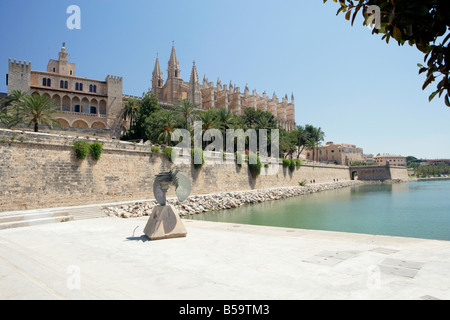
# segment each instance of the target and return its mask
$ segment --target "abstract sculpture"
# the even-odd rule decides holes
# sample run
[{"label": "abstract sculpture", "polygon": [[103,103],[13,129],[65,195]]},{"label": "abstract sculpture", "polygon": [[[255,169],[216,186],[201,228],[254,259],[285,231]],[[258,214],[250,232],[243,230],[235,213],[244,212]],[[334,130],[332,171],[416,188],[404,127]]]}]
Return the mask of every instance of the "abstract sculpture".
[{"label": "abstract sculpture", "polygon": [[143,233],[151,240],[155,240],[180,237],[186,237],[187,232],[182,222],[177,209],[171,205],[167,205],[166,195],[168,190],[171,185],[175,186],[178,200],[181,202],[185,200],[189,197],[191,190],[191,182],[187,177],[177,171],[159,173],[156,177],[153,186],[153,190],[156,201],[160,204],[154,208],[145,228]]}]

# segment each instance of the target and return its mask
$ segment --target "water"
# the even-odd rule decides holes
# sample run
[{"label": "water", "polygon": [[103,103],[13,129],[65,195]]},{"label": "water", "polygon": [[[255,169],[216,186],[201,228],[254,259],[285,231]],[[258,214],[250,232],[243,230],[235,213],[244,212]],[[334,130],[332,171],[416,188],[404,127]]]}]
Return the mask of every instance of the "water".
[{"label": "water", "polygon": [[409,237],[442,240],[450,240],[450,180],[430,180],[396,184],[379,184],[358,186],[323,192],[282,200],[250,205],[230,210],[207,213],[189,217],[189,219],[257,225],[357,233]]}]

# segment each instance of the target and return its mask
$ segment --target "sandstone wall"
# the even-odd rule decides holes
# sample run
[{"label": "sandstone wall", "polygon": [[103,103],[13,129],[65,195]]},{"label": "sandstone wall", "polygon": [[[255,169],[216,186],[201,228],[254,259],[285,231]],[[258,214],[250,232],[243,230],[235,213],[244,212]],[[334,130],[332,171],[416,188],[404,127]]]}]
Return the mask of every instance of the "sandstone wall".
[{"label": "sandstone wall", "polygon": [[[0,211],[55,207],[153,199],[152,187],[155,175],[162,171],[166,171],[176,167],[166,159],[164,155],[151,153],[151,146],[111,140],[90,139],[89,142],[100,141],[104,147],[101,159],[96,162],[89,157],[84,160],[78,160],[75,156],[73,146],[74,141],[87,138],[7,130],[0,130]],[[240,168],[233,163],[219,165],[207,159],[207,163],[199,170],[194,169],[189,163],[175,166],[190,178],[193,183],[192,194],[201,194],[292,186],[298,186],[299,181],[322,183],[336,180],[345,181],[350,179],[348,167],[331,165],[303,165],[292,172],[288,169],[272,164],[270,168],[262,168],[260,177],[253,178],[245,164]],[[172,191],[168,196],[174,196]]]}]

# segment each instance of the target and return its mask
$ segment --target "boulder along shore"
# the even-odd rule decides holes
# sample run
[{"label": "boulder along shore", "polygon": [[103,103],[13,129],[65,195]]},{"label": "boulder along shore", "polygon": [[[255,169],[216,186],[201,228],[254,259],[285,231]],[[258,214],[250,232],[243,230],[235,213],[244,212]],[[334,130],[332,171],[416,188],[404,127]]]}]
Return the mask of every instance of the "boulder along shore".
[{"label": "boulder along shore", "polygon": [[[349,181],[315,184],[310,184],[303,186],[299,186],[243,191],[227,192],[204,195],[192,195],[185,201],[181,203],[175,198],[167,198],[167,205],[173,205],[179,212],[180,216],[186,216],[198,214],[211,211],[225,210],[239,207],[245,205],[289,198],[328,190],[332,190],[357,185],[380,183],[393,183],[406,182],[401,180],[391,180],[382,182],[378,181]],[[150,216],[154,207],[159,205],[155,199],[150,201],[138,202],[130,204],[104,207],[102,209],[106,215],[115,217],[126,218],[130,218],[146,216]]]}]

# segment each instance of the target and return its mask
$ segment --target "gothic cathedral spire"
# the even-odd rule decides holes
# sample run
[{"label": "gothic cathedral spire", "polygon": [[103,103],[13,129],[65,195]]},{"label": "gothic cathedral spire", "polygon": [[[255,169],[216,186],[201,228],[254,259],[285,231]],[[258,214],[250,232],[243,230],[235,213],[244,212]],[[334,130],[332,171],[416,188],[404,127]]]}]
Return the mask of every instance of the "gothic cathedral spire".
[{"label": "gothic cathedral spire", "polygon": [[168,77],[171,78],[180,78],[180,74],[181,72],[179,62],[178,62],[176,54],[174,45],[173,44],[170,58],[168,64]]}]

